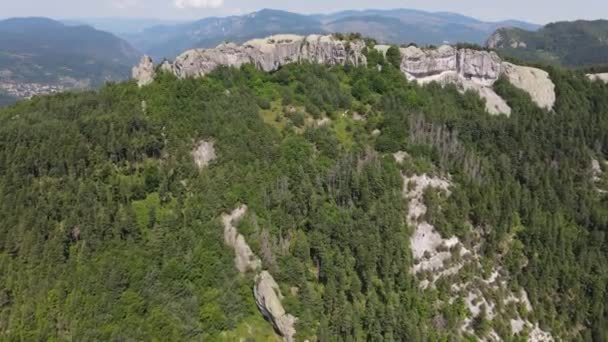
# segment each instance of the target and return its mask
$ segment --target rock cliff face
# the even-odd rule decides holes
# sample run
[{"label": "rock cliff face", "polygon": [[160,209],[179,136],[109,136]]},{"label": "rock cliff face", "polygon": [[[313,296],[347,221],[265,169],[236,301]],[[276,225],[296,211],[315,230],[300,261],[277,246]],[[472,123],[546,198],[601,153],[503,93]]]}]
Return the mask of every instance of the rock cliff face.
[{"label": "rock cliff face", "polygon": [[533,101],[539,106],[551,110],[555,102],[555,88],[547,72],[540,69],[518,66],[501,60],[499,56],[493,52],[464,49],[456,49],[450,46],[442,46],[436,49],[424,50],[412,46],[401,50],[403,59],[401,69],[408,79],[424,84],[435,81],[444,84],[456,84],[461,90],[472,90],[478,92],[480,96],[486,100],[486,108],[489,113],[496,114],[500,113],[509,114],[511,110],[505,101],[493,91],[492,85],[503,75],[515,86],[529,93]]},{"label": "rock cliff face", "polygon": [[486,100],[486,109],[489,113],[496,114],[502,113],[510,114],[511,110],[504,100],[493,91],[491,87],[501,75],[501,60],[494,52],[479,51],[467,49],[457,49],[451,46],[445,45],[435,49],[424,50],[413,46],[401,49],[402,59],[401,70],[409,80],[416,81],[421,84],[427,84],[431,82],[437,82],[443,85],[454,84],[463,91],[470,90],[477,92],[480,96]]},{"label": "rock cliff face", "polygon": [[364,41],[356,41],[348,42],[339,40],[332,36],[311,35],[306,37],[294,35],[277,35],[262,39],[255,39],[247,42],[240,46],[232,43],[222,44],[213,49],[196,49],[187,51],[177,57],[174,62],[164,62],[162,69],[172,72],[179,78],[204,76],[221,65],[239,67],[244,64],[252,64],[263,71],[273,71],[288,63],[307,61],[330,65],[342,65],[347,63],[357,65],[366,64],[366,59],[362,52],[365,47]]},{"label": "rock cliff face", "polygon": [[281,303],[283,297],[278,285],[272,276],[267,271],[263,271],[256,277],[254,291],[255,301],[265,317],[272,322],[275,327],[283,336],[286,342],[294,341],[294,336],[296,332],[294,326],[296,322],[296,317],[286,313]]},{"label": "rock cliff face", "polygon": [[[492,90],[492,86],[503,74],[515,86],[529,93],[534,101],[541,107],[551,109],[555,101],[554,86],[547,73],[539,69],[518,66],[502,61],[498,55],[493,52],[468,49],[460,49],[445,45],[435,49],[423,49],[413,46],[401,49],[402,59],[400,69],[409,80],[425,84],[435,81],[441,84],[454,84],[462,91],[475,91],[486,100],[486,109],[491,114],[510,114],[511,110],[505,101]],[[344,41],[330,35],[311,35],[307,36],[287,35],[276,35],[262,39],[255,39],[240,45],[230,43],[222,44],[212,49],[197,49],[186,51],[172,62],[164,62],[160,69],[173,73],[180,78],[204,76],[219,66],[239,67],[244,64],[251,64],[263,71],[274,71],[286,64],[306,61],[329,65],[366,65],[367,60],[364,54],[366,47],[364,40]],[[140,86],[150,83],[154,77],[154,67],[149,57],[145,57],[140,65],[133,70],[133,76]],[[377,51],[385,53],[387,46],[376,46]]]},{"label": "rock cliff face", "polygon": [[141,60],[139,65],[133,67],[132,72],[132,78],[138,81],[138,84],[140,87],[151,83],[154,79],[155,75],[154,64],[152,60],[149,56],[144,56]]}]

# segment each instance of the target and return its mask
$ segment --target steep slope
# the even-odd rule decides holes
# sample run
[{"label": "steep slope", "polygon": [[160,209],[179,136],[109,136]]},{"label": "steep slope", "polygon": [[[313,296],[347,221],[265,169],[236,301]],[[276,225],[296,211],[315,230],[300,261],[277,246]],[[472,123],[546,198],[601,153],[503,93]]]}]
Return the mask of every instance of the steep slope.
[{"label": "steep slope", "polygon": [[528,31],[516,28],[502,28],[493,33],[486,43],[488,47],[499,50],[501,54],[533,62],[539,62],[572,66],[582,66],[608,63],[608,20],[588,21],[581,20],[572,22],[558,22],[549,24],[536,31]]},{"label": "steep slope", "polygon": [[44,18],[15,18],[0,21],[0,88],[16,97],[27,97],[40,93],[51,92],[73,88],[86,88],[100,85],[107,80],[120,80],[128,77],[129,66],[138,59],[139,53],[126,42],[108,33],[96,30],[87,26],[68,27],[59,22]]},{"label": "steep slope", "polygon": [[239,44],[253,38],[283,33],[298,34],[316,34],[336,32],[346,33],[357,32],[380,41],[395,43],[442,44],[446,42],[467,42],[481,44],[497,27],[511,26],[534,29],[536,25],[515,21],[491,23],[452,13],[434,13],[402,9],[390,10],[345,11],[327,15],[305,15],[275,10],[265,9],[247,15],[222,18],[207,18],[195,22],[176,25],[167,25],[151,27],[140,33],[129,34],[125,36],[136,47],[157,59],[172,58],[182,51],[192,48],[206,48],[213,47],[225,41],[233,42]]}]

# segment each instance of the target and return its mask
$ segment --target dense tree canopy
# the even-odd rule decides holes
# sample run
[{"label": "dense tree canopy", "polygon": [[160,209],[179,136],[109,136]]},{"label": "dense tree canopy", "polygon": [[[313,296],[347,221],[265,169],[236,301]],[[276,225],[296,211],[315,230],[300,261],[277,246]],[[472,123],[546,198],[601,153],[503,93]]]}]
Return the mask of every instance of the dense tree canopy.
[{"label": "dense tree canopy", "polygon": [[[410,228],[406,223],[407,201],[403,198],[401,173],[424,172],[450,176],[455,188],[442,206],[432,207],[438,199],[429,194],[429,208],[436,208],[435,224],[445,234],[466,235],[465,223],[484,229],[483,259],[507,268],[514,284],[525,287],[535,308],[532,316],[557,337],[586,341],[607,339],[608,306],[608,197],[597,190],[607,179],[593,180],[592,158],[603,163],[608,155],[608,85],[589,82],[582,74],[556,68],[548,69],[559,93],[555,111],[539,110],[526,94],[502,80],[495,87],[513,109],[512,117],[488,115],[477,95],[435,85],[423,88],[407,82],[397,68],[377,55],[372,55],[384,68],[326,67],[311,64],[291,65],[269,75],[248,66],[237,69],[221,68],[205,78],[180,80],[162,73],[153,84],[139,89],[134,82],[109,84],[97,92],[69,93],[37,98],[0,110],[0,336],[9,340],[237,340],[241,336],[263,341],[276,338],[270,326],[262,320],[251,294],[252,274],[240,275],[234,267],[232,251],[223,244],[220,216],[243,203],[251,208],[239,228],[281,286],[287,310],[299,318],[297,339],[393,341],[454,340],[462,338],[458,323],[467,315],[460,299],[444,309],[433,305],[441,290],[422,290],[409,270],[414,263],[409,247]],[[219,158],[200,172],[189,154],[200,139],[213,139]],[[412,158],[400,166],[389,153],[406,150]],[[501,321],[478,321],[479,331],[500,326]],[[448,322],[438,329],[433,319],[440,313]],[[323,126],[314,123],[326,118],[332,120]],[[502,251],[505,240],[515,247]]]}]

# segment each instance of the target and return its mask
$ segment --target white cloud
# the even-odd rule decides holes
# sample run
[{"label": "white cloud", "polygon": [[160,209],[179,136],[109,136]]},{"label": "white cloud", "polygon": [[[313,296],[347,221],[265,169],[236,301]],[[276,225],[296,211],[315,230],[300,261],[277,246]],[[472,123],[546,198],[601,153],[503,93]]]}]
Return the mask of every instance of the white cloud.
[{"label": "white cloud", "polygon": [[193,8],[216,8],[220,7],[224,4],[224,0],[174,0],[175,6],[180,9]]}]

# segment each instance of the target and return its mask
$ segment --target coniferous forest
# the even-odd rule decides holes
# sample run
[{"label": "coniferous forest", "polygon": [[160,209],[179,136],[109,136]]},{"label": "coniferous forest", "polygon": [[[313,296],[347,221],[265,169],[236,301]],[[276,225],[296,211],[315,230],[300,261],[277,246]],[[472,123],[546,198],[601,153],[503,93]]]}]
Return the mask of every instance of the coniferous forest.
[{"label": "coniferous forest", "polygon": [[[525,315],[558,340],[603,341],[608,340],[608,195],[601,189],[608,189],[608,85],[589,81],[582,73],[546,66],[557,89],[557,102],[552,112],[536,107],[527,94],[500,80],[494,87],[513,109],[511,116],[490,116],[476,94],[434,84],[424,87],[408,82],[397,68],[372,51],[368,67],[293,64],[267,74],[247,65],[239,69],[221,68],[204,78],[180,80],[162,73],[153,84],[138,89],[135,82],[108,84],[98,91],[41,96],[0,110],[0,339],[10,341],[198,341],[279,340],[271,325],[262,318],[252,295],[253,274],[241,274],[234,268],[234,252],[223,243],[221,215],[245,203],[250,210],[237,227],[281,287],[286,310],[297,317],[297,341],[473,341],[493,331],[506,341],[527,341],[526,333],[511,335],[506,319],[483,317],[474,323],[475,334],[460,331],[461,323],[469,314],[462,298],[446,299],[448,283],[424,290],[410,270],[415,262],[410,249],[411,228],[406,221],[408,202],[404,196],[402,174],[429,174],[451,179],[451,196],[428,192],[425,196],[432,222],[443,235],[471,241],[471,230],[481,237],[479,252],[484,267],[499,266],[509,273],[509,287],[526,289],[534,310]],[[202,171],[196,167],[191,154],[199,140],[213,140],[218,158]],[[391,154],[402,150],[410,156],[398,164]],[[592,166],[595,159],[604,172],[598,175]]]}]

